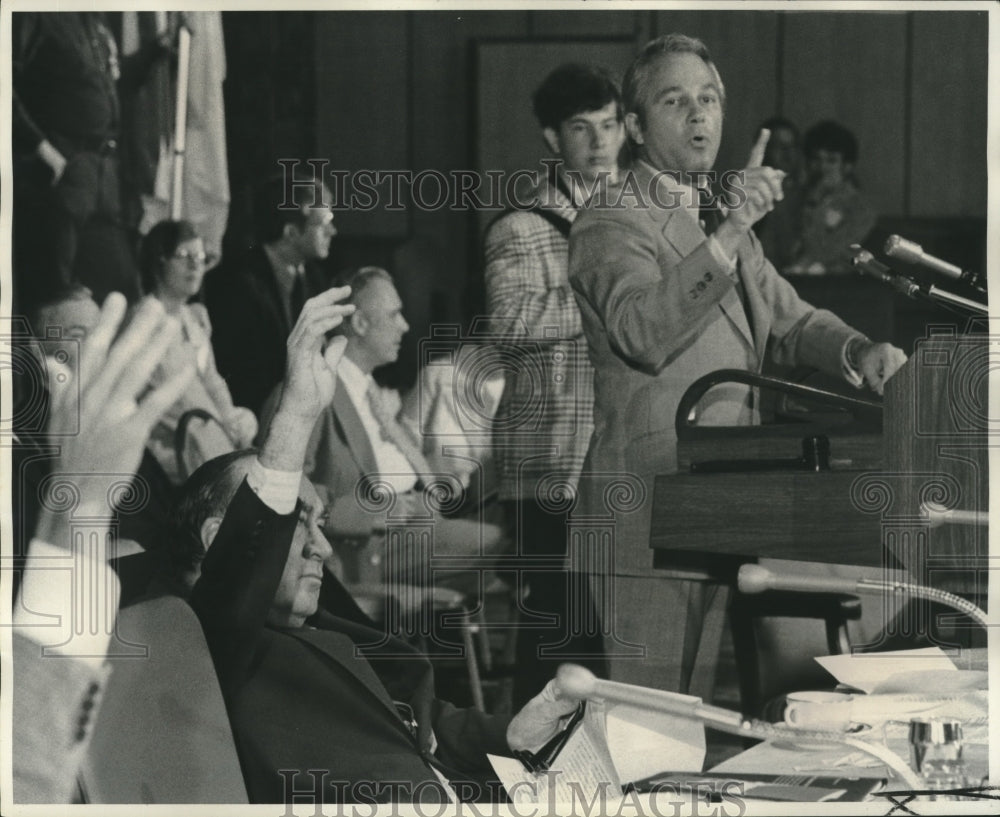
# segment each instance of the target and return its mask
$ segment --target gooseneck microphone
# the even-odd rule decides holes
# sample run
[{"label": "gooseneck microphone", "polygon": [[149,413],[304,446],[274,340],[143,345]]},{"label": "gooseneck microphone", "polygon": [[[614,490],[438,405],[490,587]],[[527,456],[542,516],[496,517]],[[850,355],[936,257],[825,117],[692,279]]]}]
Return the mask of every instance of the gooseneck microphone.
[{"label": "gooseneck microphone", "polygon": [[891,595],[908,595],[944,604],[965,614],[985,628],[988,624],[987,616],[982,609],[963,598],[949,592],[913,583],[872,579],[861,577],[856,579],[833,576],[820,576],[800,574],[791,571],[778,573],[756,564],[744,564],[739,569],[737,579],[739,590],[747,595],[773,590],[808,593]]},{"label": "gooseneck microphone", "polygon": [[917,283],[907,277],[897,273],[887,266],[876,260],[872,253],[866,250],[857,244],[852,244],[851,249],[853,253],[852,264],[860,272],[891,287],[906,296],[912,298],[925,294]]},{"label": "gooseneck microphone", "polygon": [[624,704],[651,711],[665,712],[676,716],[701,722],[705,727],[747,738],[762,740],[818,740],[823,742],[844,744],[873,756],[887,765],[909,786],[918,790],[923,783],[906,762],[886,746],[879,743],[862,740],[841,732],[797,729],[780,724],[772,724],[756,719],[746,719],[739,713],[704,703],[698,698],[686,695],[598,678],[589,670],[577,665],[564,664],[557,670],[556,681],[560,695],[575,700],[599,699],[607,702]]},{"label": "gooseneck microphone", "polygon": [[900,293],[910,298],[922,298],[938,302],[956,311],[978,315],[988,315],[988,307],[980,302],[942,290],[935,286],[922,286],[912,279],[895,271],[875,259],[872,253],[853,243],[850,247],[853,254],[852,265],[860,272],[891,287]]},{"label": "gooseneck microphone", "polygon": [[894,234],[889,236],[884,247],[884,252],[891,257],[913,264],[923,266],[948,278],[966,283],[982,292],[986,291],[979,283],[979,276],[972,272],[964,270],[957,266],[925,252],[919,244]]}]

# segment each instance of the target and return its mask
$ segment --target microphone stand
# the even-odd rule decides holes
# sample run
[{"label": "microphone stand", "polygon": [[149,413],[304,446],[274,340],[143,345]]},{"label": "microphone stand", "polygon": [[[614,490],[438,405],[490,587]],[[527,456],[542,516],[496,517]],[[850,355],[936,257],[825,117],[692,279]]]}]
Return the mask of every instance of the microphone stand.
[{"label": "microphone stand", "polygon": [[973,300],[941,289],[933,285],[929,285],[926,292],[927,296],[932,299],[944,304],[961,308],[972,314],[983,316],[988,315],[988,307],[985,305]]},{"label": "microphone stand", "polygon": [[877,261],[872,254],[856,243],[850,246],[854,253],[852,263],[861,273],[880,281],[906,296],[915,299],[919,297],[925,300],[943,305],[963,315],[971,314],[979,316],[989,315],[987,306],[973,300],[941,289],[933,285],[923,287],[912,279],[896,272]]}]

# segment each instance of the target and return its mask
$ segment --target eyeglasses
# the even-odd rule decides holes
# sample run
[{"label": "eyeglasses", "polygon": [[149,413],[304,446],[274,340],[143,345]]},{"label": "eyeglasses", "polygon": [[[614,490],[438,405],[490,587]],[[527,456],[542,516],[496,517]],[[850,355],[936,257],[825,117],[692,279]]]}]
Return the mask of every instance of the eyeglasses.
[{"label": "eyeglasses", "polygon": [[527,750],[516,750],[512,753],[516,759],[520,761],[527,771],[536,775],[548,771],[560,753],[581,723],[584,717],[586,701],[581,701],[578,707],[569,719],[564,728],[551,738],[544,746],[534,753]]},{"label": "eyeglasses", "polygon": [[176,252],[170,257],[174,259],[185,262],[191,267],[202,266],[202,265],[210,267],[217,263],[218,257],[216,254],[203,251],[196,251],[185,250]]}]

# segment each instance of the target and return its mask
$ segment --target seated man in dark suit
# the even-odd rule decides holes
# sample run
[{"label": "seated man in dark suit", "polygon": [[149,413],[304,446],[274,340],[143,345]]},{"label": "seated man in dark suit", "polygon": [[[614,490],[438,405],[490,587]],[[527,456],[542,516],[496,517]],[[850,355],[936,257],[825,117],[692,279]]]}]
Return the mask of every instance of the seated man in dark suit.
[{"label": "seated man in dark suit", "polygon": [[[255,194],[254,210],[257,245],[205,276],[205,298],[213,328],[212,342],[219,371],[226,380],[236,405],[249,407],[258,417],[264,400],[284,377],[286,341],[305,300],[327,288],[326,274],[316,264],[328,257],[330,242],[336,233],[330,208],[331,192],[321,181],[293,184],[279,176],[264,183]],[[281,206],[286,202],[294,202],[294,207]]]},{"label": "seated man in dark suit", "polygon": [[[312,427],[334,395],[344,338],[335,338],[323,350],[324,336],[354,308],[336,303],[348,290],[332,289],[307,302],[289,339],[288,370],[278,407],[259,455],[241,451],[205,463],[184,486],[178,519],[187,536],[179,540],[175,556],[195,580],[190,600],[202,623],[227,704],[251,802],[291,802],[294,793],[317,793],[317,801],[443,801],[453,794],[449,781],[479,780],[489,774],[485,753],[538,747],[555,733],[559,720],[576,706],[560,696],[554,681],[513,720],[456,708],[435,698],[430,665],[405,644],[372,629],[339,584],[337,614],[317,610],[324,563],[333,553],[323,533],[326,508],[301,471]],[[462,784],[463,795],[482,793]]]}]

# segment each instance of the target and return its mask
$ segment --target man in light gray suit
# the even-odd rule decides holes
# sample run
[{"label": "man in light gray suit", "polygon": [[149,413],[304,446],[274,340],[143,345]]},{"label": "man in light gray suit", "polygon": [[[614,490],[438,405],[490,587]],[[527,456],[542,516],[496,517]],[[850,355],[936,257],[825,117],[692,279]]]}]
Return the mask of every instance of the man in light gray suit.
[{"label": "man in light gray suit", "polygon": [[[386,550],[386,520],[412,525],[413,534],[433,529],[433,555],[479,557],[496,553],[503,543],[500,527],[477,518],[442,516],[430,491],[424,490],[438,479],[422,453],[422,441],[398,420],[402,400],[396,391],[379,387],[371,372],[396,360],[403,335],[410,329],[402,313],[402,303],[389,273],[378,267],[362,267],[343,281],[352,287],[350,300],[358,309],[342,327],[348,342],[338,375],[339,385],[330,406],[322,413],[314,429],[306,454],[305,471],[329,509],[326,531],[344,567],[342,577],[349,583],[378,583],[388,577],[422,584],[430,577],[421,566],[399,563],[400,553]],[[392,509],[384,502],[391,493]]]},{"label": "man in light gray suit", "polygon": [[[653,571],[649,545],[653,476],[677,471],[674,413],[685,390],[700,376],[725,367],[759,372],[768,342],[777,362],[810,365],[881,393],[884,383],[906,359],[904,353],[889,344],[874,343],[830,313],[805,304],[765,258],[751,228],[782,196],[782,172],[761,165],[768,132],[763,132],[742,175],[722,178],[732,197],[729,210],[711,209],[708,183],[721,140],[726,91],[704,43],[675,33],[649,42],[626,73],[623,91],[627,129],[639,160],[604,199],[594,199],[573,226],[570,245],[570,279],[580,305],[590,357],[595,367],[595,425],[580,485],[580,515],[607,515],[606,495],[619,474],[640,480],[636,509],[617,518],[611,556],[590,573],[595,599],[604,599],[604,631],[617,633],[605,638],[613,679],[706,696],[710,696],[727,594],[695,570]],[[749,387],[732,383],[712,390],[698,405],[696,422],[703,425],[746,425],[759,422],[756,393]]]}]

